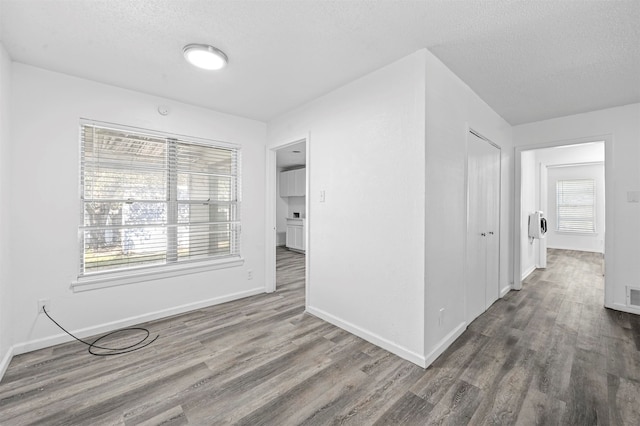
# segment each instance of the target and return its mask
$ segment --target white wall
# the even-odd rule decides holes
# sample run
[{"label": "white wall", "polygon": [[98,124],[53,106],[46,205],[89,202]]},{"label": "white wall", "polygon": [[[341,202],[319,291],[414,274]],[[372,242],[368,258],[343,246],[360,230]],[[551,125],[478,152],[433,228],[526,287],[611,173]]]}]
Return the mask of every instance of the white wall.
[{"label": "white wall", "polygon": [[[59,342],[60,331],[43,316],[37,316],[36,301],[41,298],[51,298],[53,313],[60,323],[82,335],[91,333],[264,291],[264,218],[265,200],[264,193],[266,124],[139,93],[14,63],[12,81],[12,191],[10,196],[12,233],[10,239],[12,269],[11,274],[13,315],[11,323],[12,339],[16,353]],[[242,189],[242,252],[245,262],[243,266],[77,293],[70,291],[70,283],[77,277],[79,256],[78,238],[79,202],[78,194],[79,122],[80,117],[173,133],[236,143],[242,146]],[[167,116],[158,115],[158,104],[170,105],[171,111]],[[247,270],[253,270],[253,280],[247,280]]]},{"label": "white wall", "polygon": [[[428,363],[432,362],[466,327],[464,297],[465,290],[466,234],[466,164],[468,129],[473,129],[501,147],[501,195],[500,264],[500,288],[504,294],[510,287],[511,243],[512,239],[511,222],[513,163],[511,126],[478,97],[473,91],[430,52],[424,51],[426,59],[426,166],[425,185],[426,193],[425,216],[425,352]],[[440,308],[445,308],[442,325],[437,325]]]},{"label": "white wall", "polygon": [[[300,134],[311,134],[307,148],[311,151],[309,217],[310,247],[307,301],[309,311],[416,363],[423,364],[424,312],[424,181],[425,54],[421,50],[342,87],[269,123],[269,144],[298,139]],[[320,203],[318,193],[325,190],[326,202]]]},{"label": "white wall", "polygon": [[532,240],[528,237],[528,219],[530,214],[541,209],[538,193],[539,181],[537,178],[536,167],[537,165],[535,151],[524,151],[521,155],[521,218],[520,222],[521,236],[520,246],[521,254],[521,269],[520,274],[522,279],[526,278],[529,274],[535,270],[537,266],[536,255],[539,248],[539,240],[536,239]]},{"label": "white wall", "polygon": [[640,203],[627,202],[627,192],[640,190],[640,131],[640,103],[522,125],[514,127],[514,139],[517,145],[525,147],[551,143],[557,141],[566,141],[590,138],[607,141],[605,147],[606,225],[605,251],[606,277],[605,303],[608,307],[631,312],[640,313],[626,305],[626,286],[640,286],[640,263],[638,259],[638,248],[640,244]]},{"label": "white wall", "polygon": [[280,173],[283,169],[278,167],[276,178],[276,239],[276,245],[281,246],[286,245],[286,219],[289,213],[288,199],[279,195],[280,180],[281,176]]},{"label": "white wall", "polygon": [[[548,200],[547,219],[548,223],[547,242],[547,247],[552,248],[593,252],[604,253],[605,222],[605,199],[604,164],[589,165],[548,168],[548,183],[547,196]],[[596,186],[596,193],[595,234],[574,234],[557,231],[556,198],[556,181],[568,179],[594,179]]]},{"label": "white wall", "polygon": [[289,218],[293,218],[295,212],[299,213],[301,218],[306,217],[305,196],[297,196],[295,197],[288,197],[288,210],[287,215]]},{"label": "white wall", "polygon": [[9,184],[11,165],[10,154],[10,128],[9,130],[11,79],[11,62],[8,54],[0,42],[0,376],[1,378],[10,360],[11,336],[11,293],[9,245],[10,235],[9,209],[10,203],[9,196],[10,184]]},{"label": "white wall", "polygon": [[[466,145],[469,126],[501,146],[502,158],[501,250],[500,287],[505,293],[510,287],[512,223],[511,207],[513,170],[511,127],[430,52],[422,50],[360,79],[269,123],[269,144],[290,140],[309,131],[312,156],[310,209],[313,216],[310,232],[310,276],[308,303],[310,311],[421,365],[430,364],[466,327],[464,302],[466,225]],[[326,190],[326,202],[321,204],[315,195]],[[442,325],[437,325],[440,308],[446,309]]]}]

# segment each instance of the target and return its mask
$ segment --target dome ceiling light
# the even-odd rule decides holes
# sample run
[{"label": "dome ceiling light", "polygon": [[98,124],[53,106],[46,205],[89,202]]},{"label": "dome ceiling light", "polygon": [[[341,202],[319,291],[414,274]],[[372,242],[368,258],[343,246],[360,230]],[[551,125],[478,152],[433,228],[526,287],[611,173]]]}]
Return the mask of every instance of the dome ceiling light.
[{"label": "dome ceiling light", "polygon": [[207,70],[218,70],[224,68],[228,62],[228,58],[226,54],[220,50],[212,46],[203,44],[188,44],[183,49],[183,53],[186,60],[191,64],[199,68]]}]

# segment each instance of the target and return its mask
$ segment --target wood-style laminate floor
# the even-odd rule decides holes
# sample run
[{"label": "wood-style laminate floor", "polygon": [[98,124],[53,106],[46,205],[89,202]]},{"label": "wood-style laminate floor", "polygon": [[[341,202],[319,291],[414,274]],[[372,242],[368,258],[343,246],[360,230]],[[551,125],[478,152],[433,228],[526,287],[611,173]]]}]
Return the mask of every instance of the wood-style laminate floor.
[{"label": "wood-style laminate floor", "polygon": [[426,371],[304,312],[304,255],[278,249],[278,291],[143,324],[161,337],[152,346],[132,354],[103,358],[89,356],[82,345],[74,342],[14,357],[0,385],[0,421],[2,425],[41,424],[131,425],[226,424],[259,425],[311,425],[342,424],[359,425],[484,424],[639,425],[640,421],[640,317],[603,309],[601,257],[590,253],[550,250],[547,269],[533,272],[520,292],[512,291],[471,324],[466,332]]}]

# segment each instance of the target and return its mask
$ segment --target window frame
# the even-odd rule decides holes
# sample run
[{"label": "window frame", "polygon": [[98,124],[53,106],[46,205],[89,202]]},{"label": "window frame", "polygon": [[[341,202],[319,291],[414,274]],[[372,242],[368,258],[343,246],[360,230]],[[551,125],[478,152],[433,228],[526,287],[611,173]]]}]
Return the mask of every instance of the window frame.
[{"label": "window frame", "polygon": [[[597,223],[596,219],[597,207],[597,183],[595,179],[591,178],[573,178],[569,179],[558,179],[556,182],[556,192],[555,196],[556,200],[556,222],[555,231],[559,233],[574,235],[592,235],[597,233]],[[592,200],[591,204],[560,203],[560,196],[559,187],[562,182],[576,182],[578,181],[591,182],[592,188]],[[561,207],[577,207],[580,206],[590,206],[592,211],[591,220],[592,228],[591,230],[581,229],[575,229],[561,228],[561,216],[560,211]],[[578,219],[587,222],[584,216]]]},{"label": "window frame", "polygon": [[[73,292],[160,279],[225,268],[240,266],[244,263],[241,240],[242,219],[239,207],[242,201],[242,158],[240,145],[226,142],[140,128],[130,126],[80,118],[79,127],[79,153],[78,210],[80,214],[78,229],[78,254],[77,277],[71,284]],[[237,237],[230,240],[229,244],[238,246],[236,250],[230,249],[231,253],[227,255],[210,256],[194,259],[179,260],[176,258],[161,264],[139,265],[111,270],[88,272],[83,270],[85,252],[84,239],[85,212],[84,187],[85,177],[83,151],[84,142],[83,129],[86,125],[124,133],[128,132],[166,140],[168,149],[171,142],[179,141],[190,146],[201,146],[234,150],[236,172],[232,175],[235,182],[232,194],[236,204],[230,222],[237,226]],[[171,218],[167,216],[165,227],[191,226],[194,222],[181,223],[177,217]],[[167,161],[166,166],[167,174],[177,174],[179,170],[175,164],[171,165]],[[178,203],[168,195],[161,203],[165,203],[169,212],[170,203]],[[171,251],[170,244],[167,240],[166,254],[169,258]],[[176,250],[179,244],[176,239],[173,249]],[[165,189],[172,184],[167,181]],[[124,198],[121,202],[128,202]]]}]

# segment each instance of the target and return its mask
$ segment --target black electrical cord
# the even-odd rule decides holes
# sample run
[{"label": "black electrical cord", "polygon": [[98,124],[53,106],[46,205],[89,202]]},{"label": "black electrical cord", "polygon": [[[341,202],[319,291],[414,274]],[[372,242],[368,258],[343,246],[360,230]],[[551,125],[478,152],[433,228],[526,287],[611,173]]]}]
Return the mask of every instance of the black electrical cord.
[{"label": "black electrical cord", "polygon": [[[91,355],[98,356],[108,356],[119,355],[136,351],[150,345],[158,339],[159,334],[151,340],[147,341],[150,335],[149,329],[138,327],[125,328],[108,333],[96,339],[91,344],[77,337],[68,331],[52,318],[47,312],[45,307],[42,307],[43,311],[47,317],[63,331],[76,340],[88,346],[88,351]],[[122,332],[131,330],[136,331],[138,330],[146,333],[145,337],[136,343],[132,345],[120,348],[110,348],[96,345],[96,343],[109,336]],[[93,351],[94,348],[110,351],[102,353]]]}]

